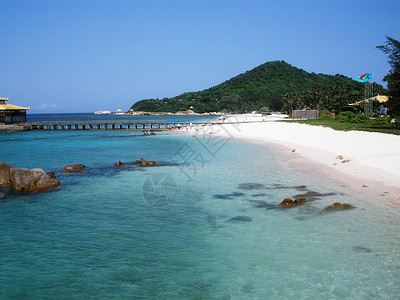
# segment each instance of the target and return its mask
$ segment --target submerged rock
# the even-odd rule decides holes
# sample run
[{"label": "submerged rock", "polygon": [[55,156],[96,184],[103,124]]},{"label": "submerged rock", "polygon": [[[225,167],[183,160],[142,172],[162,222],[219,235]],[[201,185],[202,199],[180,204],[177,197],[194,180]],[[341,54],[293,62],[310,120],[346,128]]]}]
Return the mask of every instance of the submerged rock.
[{"label": "submerged rock", "polygon": [[319,198],[317,197],[324,197],[333,196],[337,194],[333,192],[323,193],[321,193],[313,191],[307,191],[306,193],[298,194],[293,197],[300,198],[307,198],[305,199],[309,201],[311,200],[315,200]]},{"label": "submerged rock", "polygon": [[5,193],[4,192],[0,192],[0,199],[4,198],[5,197]]},{"label": "submerged rock", "polygon": [[241,183],[243,184],[239,184],[238,188],[240,189],[247,190],[251,190],[264,189],[265,187],[265,185],[257,183]]},{"label": "submerged rock", "polygon": [[137,160],[133,163],[140,165],[138,166],[144,167],[156,165],[159,163],[156,161],[148,161],[144,158],[140,158],[140,160]]},{"label": "submerged rock", "polygon": [[10,184],[10,170],[11,166],[5,163],[1,162],[0,165],[0,187],[8,187]]},{"label": "submerged rock", "polygon": [[229,200],[234,198],[235,197],[239,197],[244,196],[244,194],[239,192],[233,192],[229,194],[217,194],[213,195],[214,198],[221,199]]},{"label": "submerged rock", "polygon": [[356,252],[360,252],[371,253],[373,252],[371,248],[366,247],[362,246],[353,246],[353,250]]},{"label": "submerged rock", "polygon": [[65,170],[74,171],[78,170],[82,170],[86,168],[86,166],[82,164],[70,164],[72,165],[68,165],[63,168]]},{"label": "submerged rock", "polygon": [[229,218],[229,222],[252,222],[252,219],[250,217],[246,216],[237,216],[235,217],[234,217],[230,219]]},{"label": "submerged rock", "polygon": [[300,185],[298,186],[294,186],[294,190],[295,189],[299,191],[300,191],[304,190],[308,187],[304,185]]},{"label": "submerged rock", "polygon": [[262,200],[248,200],[252,203],[253,207],[258,208],[272,209],[276,208],[276,205],[274,205]]},{"label": "submerged rock", "polygon": [[304,198],[297,198],[294,200],[293,200],[290,198],[286,198],[278,205],[279,207],[288,208],[304,204],[304,203],[308,201]]},{"label": "submerged rock", "polygon": [[336,202],[331,205],[325,208],[325,211],[334,211],[348,209],[355,208],[352,205],[345,203],[342,204],[338,202]]},{"label": "submerged rock", "polygon": [[253,197],[264,197],[269,195],[265,193],[259,193],[251,195]]}]

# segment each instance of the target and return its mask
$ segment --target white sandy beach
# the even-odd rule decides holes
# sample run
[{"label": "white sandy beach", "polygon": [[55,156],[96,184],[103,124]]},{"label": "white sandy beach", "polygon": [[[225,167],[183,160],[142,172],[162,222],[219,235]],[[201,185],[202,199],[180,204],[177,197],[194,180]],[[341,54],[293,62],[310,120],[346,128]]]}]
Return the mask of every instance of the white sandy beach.
[{"label": "white sandy beach", "polygon": [[[245,123],[240,123],[236,125],[228,124],[222,125],[224,130],[217,130],[217,126],[214,126],[214,134],[225,135],[269,143],[273,143],[284,147],[292,158],[291,162],[293,167],[315,170],[340,181],[351,183],[354,188],[364,192],[386,193],[390,190],[390,198],[400,200],[400,136],[396,135],[378,133],[355,131],[343,132],[320,126],[312,126],[298,123],[262,121],[255,119],[259,122]],[[239,120],[238,115],[227,119],[225,123]],[[339,154],[343,159],[338,159]]]}]

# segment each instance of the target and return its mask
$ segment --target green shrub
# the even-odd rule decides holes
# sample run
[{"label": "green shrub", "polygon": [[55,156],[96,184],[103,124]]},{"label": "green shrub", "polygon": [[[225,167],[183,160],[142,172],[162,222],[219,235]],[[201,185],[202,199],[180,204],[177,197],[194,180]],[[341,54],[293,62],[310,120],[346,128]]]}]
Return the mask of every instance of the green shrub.
[{"label": "green shrub", "polygon": [[369,123],[370,119],[367,115],[363,114],[358,114],[356,115],[355,116],[355,117],[353,121],[355,123]]},{"label": "green shrub", "polygon": [[372,119],[370,122],[371,125],[388,125],[388,119],[386,118],[374,118],[376,119]]},{"label": "green shrub", "polygon": [[352,112],[346,111],[348,112],[342,112],[338,114],[335,118],[336,121],[344,123],[346,122],[353,123],[356,117],[356,115]]},{"label": "green shrub", "polygon": [[330,115],[330,111],[328,110],[320,110],[319,113],[320,116],[325,115]]},{"label": "green shrub", "polygon": [[325,115],[318,118],[320,120],[326,121],[330,121],[334,120],[334,118],[328,115]]}]

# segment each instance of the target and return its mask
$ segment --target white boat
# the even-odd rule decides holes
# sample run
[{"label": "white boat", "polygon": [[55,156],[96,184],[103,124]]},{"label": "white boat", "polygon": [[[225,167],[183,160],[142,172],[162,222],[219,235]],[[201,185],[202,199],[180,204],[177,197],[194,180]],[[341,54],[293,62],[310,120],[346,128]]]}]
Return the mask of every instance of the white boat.
[{"label": "white boat", "polygon": [[103,114],[111,114],[111,111],[97,111],[93,114],[98,114],[96,115]]}]

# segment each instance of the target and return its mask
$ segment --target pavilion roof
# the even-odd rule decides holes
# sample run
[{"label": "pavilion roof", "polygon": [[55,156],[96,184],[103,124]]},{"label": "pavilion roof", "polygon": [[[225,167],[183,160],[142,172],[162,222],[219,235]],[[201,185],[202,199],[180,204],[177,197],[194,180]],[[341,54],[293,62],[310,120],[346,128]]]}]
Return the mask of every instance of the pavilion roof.
[{"label": "pavilion roof", "polygon": [[352,106],[364,104],[363,103],[366,101],[372,100],[377,101],[380,103],[384,103],[388,101],[389,99],[389,97],[384,95],[379,95],[366,99],[357,101],[353,103],[349,104],[350,105]]},{"label": "pavilion roof", "polygon": [[0,102],[0,111],[13,110],[29,110],[30,108],[29,106],[28,108],[14,105],[8,104],[1,104]]}]

